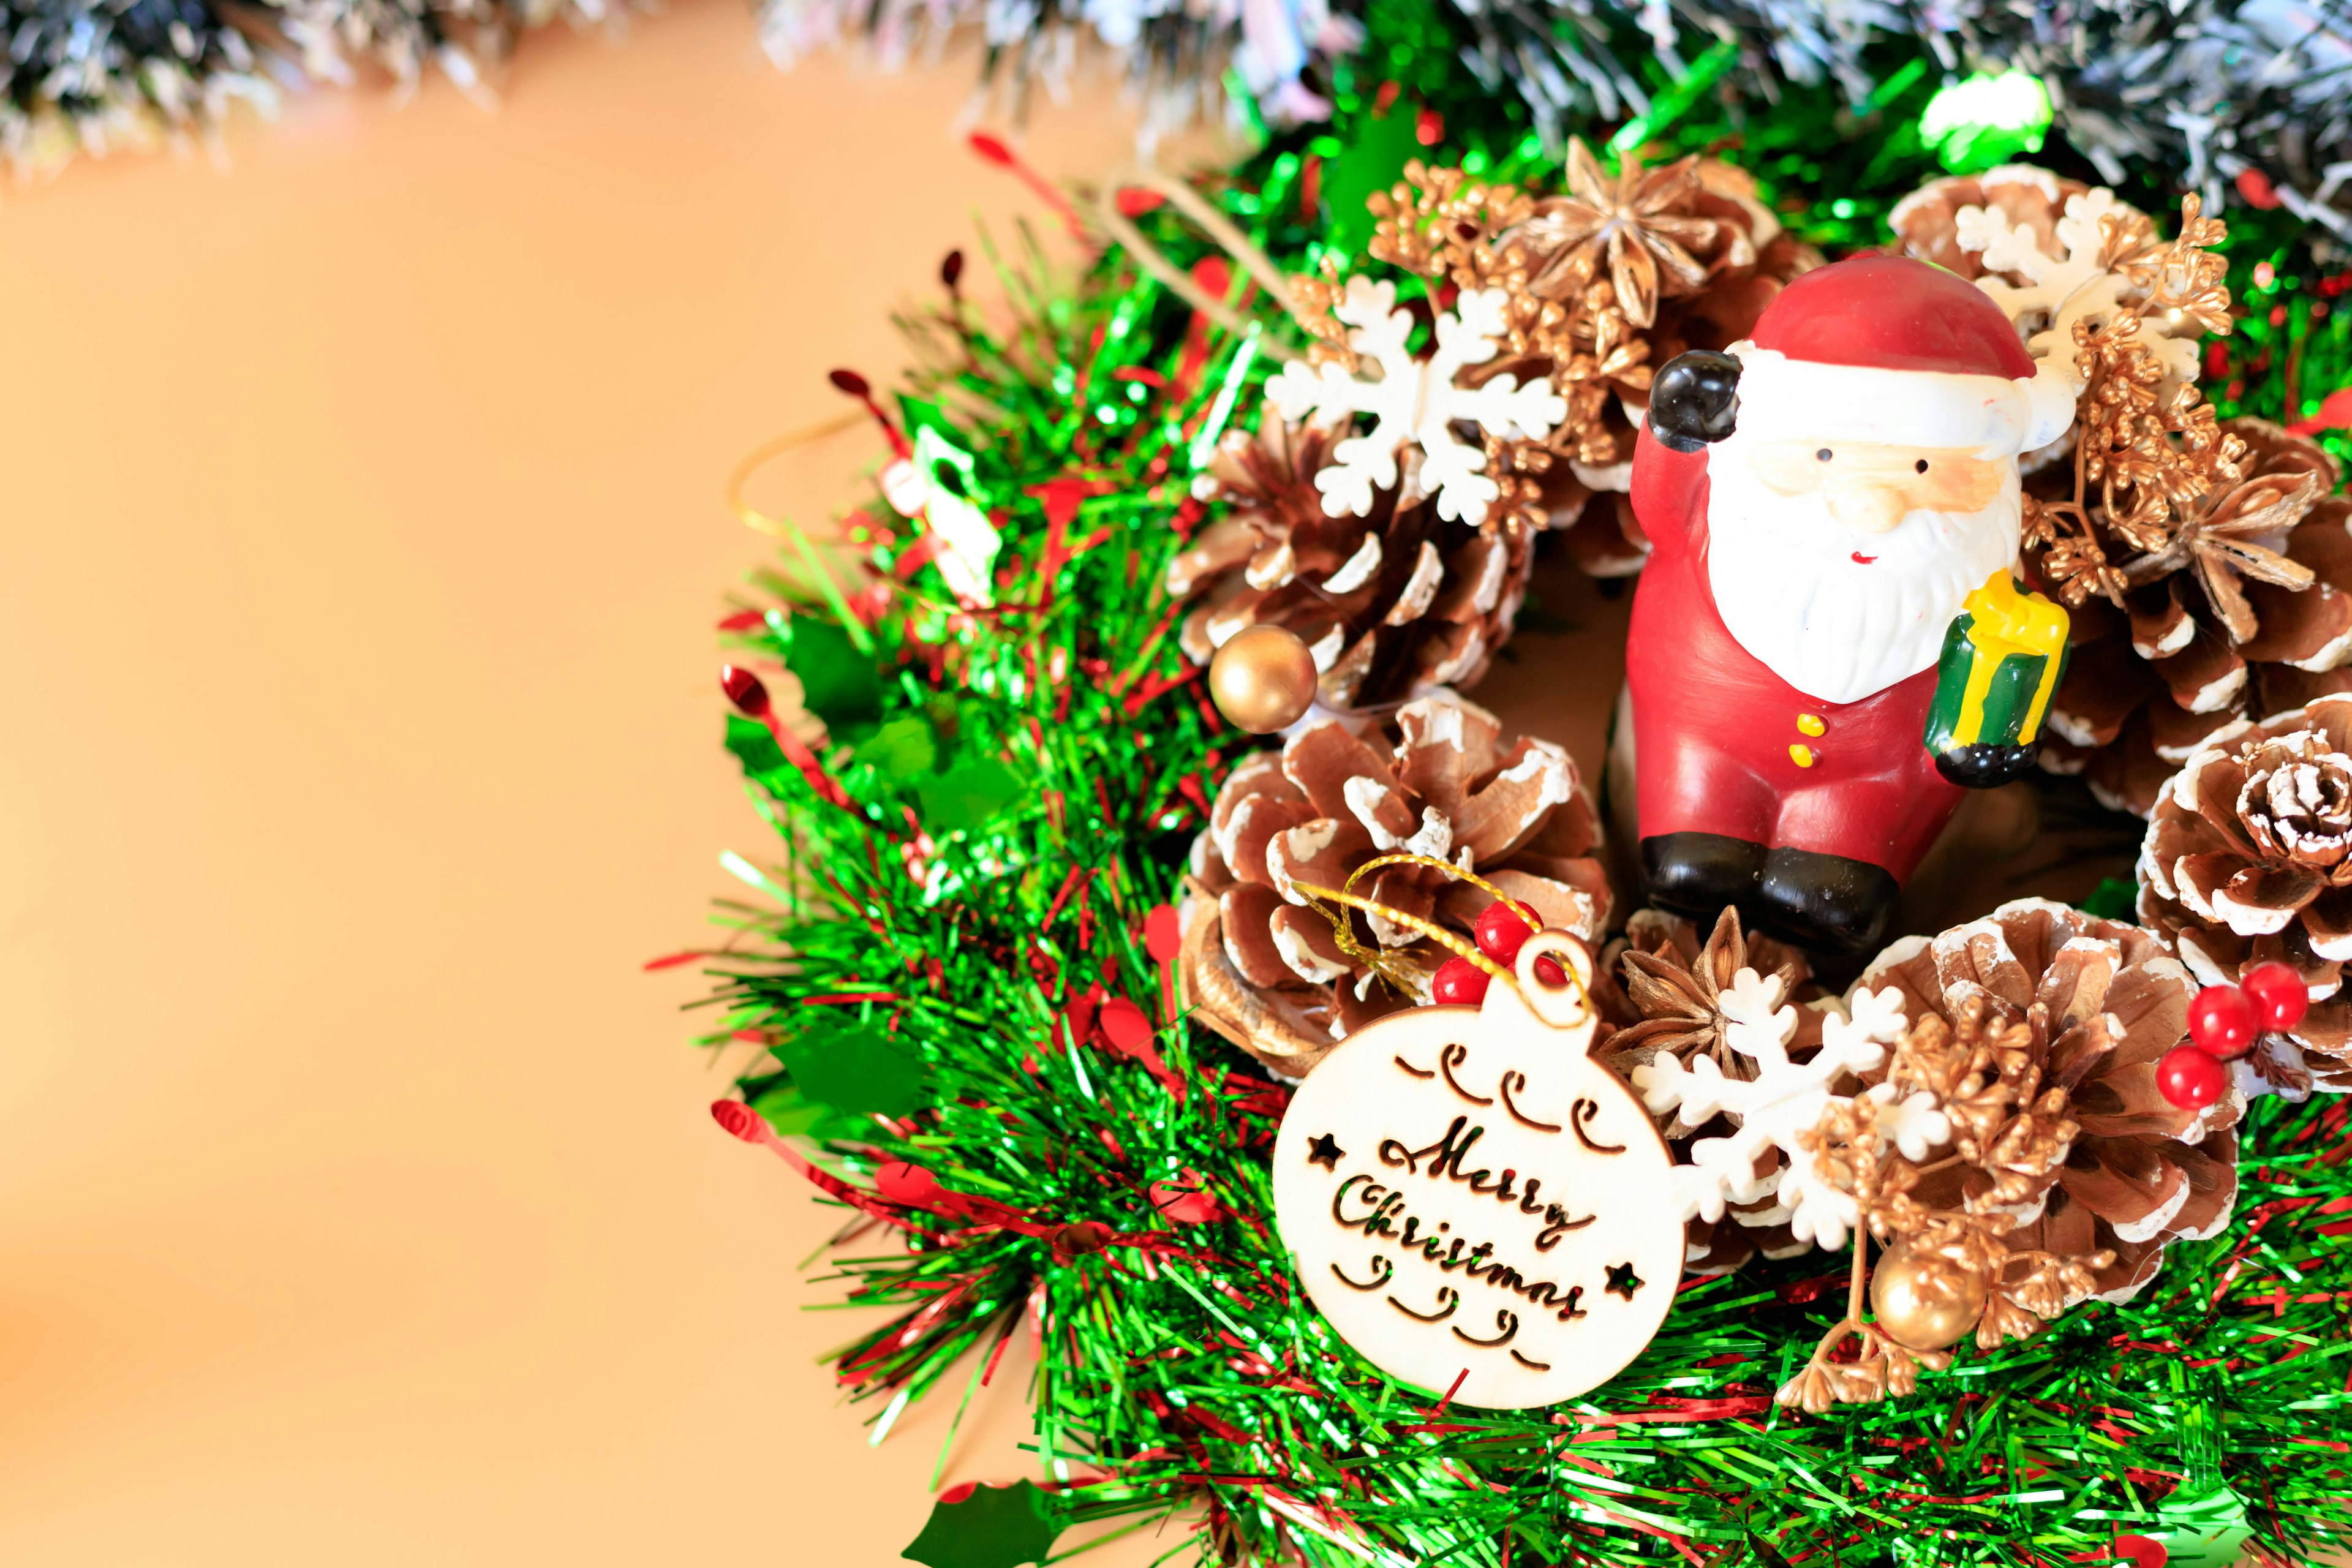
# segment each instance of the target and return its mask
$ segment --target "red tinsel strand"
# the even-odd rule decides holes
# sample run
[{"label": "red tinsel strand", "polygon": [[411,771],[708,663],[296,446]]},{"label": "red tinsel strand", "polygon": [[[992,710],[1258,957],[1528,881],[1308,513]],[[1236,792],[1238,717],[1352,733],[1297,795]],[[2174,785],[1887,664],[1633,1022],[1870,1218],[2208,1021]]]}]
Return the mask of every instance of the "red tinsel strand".
[{"label": "red tinsel strand", "polygon": [[974,131],[968,135],[967,142],[971,151],[987,162],[1010,172],[1055,212],[1074,237],[1085,243],[1090,237],[1073,205],[1062,191],[1019,157],[1004,141],[986,132]]}]

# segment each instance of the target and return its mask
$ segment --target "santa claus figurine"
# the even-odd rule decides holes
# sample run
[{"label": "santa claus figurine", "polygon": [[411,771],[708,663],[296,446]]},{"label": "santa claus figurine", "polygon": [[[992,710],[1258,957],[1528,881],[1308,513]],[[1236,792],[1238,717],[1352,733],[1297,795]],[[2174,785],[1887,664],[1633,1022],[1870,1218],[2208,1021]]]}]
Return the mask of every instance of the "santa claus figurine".
[{"label": "santa claus figurine", "polygon": [[2018,455],[2058,439],[2072,422],[2076,391],[2063,366],[2038,366],[2007,316],[1985,293],[1951,273],[1911,258],[1870,256],[1817,269],[1789,284],[1729,353],[1685,353],[1659,371],[1633,466],[1632,503],[1654,548],[1637,590],[1628,651],[1643,871],[1653,901],[1705,920],[1735,903],[1763,928],[1819,951],[1855,952],[1881,941],[1904,881],[1958,805],[1960,789],[2006,784],[2032,766],[2034,735],[2063,658],[2064,612],[2012,584],[2021,529]]}]

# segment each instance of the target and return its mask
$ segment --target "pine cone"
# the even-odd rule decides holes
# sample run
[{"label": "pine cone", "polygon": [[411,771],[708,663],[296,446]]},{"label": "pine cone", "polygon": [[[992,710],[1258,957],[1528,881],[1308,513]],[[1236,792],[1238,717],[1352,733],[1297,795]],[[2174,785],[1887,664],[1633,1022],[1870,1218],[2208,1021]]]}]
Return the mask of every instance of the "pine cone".
[{"label": "pine cone", "polygon": [[[2146,815],[2168,775],[2217,730],[2252,715],[2276,712],[2332,690],[2352,689],[2352,676],[2337,669],[2352,651],[2352,505],[2331,496],[2340,472],[2319,446],[2264,421],[2241,418],[2220,424],[2221,439],[2186,444],[2212,486],[2201,499],[2171,491],[2168,505],[2127,525],[2107,515],[2099,476],[2054,460],[2081,433],[2021,459],[2032,507],[2026,565],[2070,600],[2072,654],[2042,735],[2042,764],[2053,773],[2082,773],[2103,802]],[[2070,314],[2094,324],[2119,307],[2147,300],[2149,270],[2165,254],[2146,215],[2048,171],[2020,166],[1936,182],[1901,201],[1889,216],[1907,252],[1986,283],[2017,317],[2021,331],[2057,329]],[[2154,315],[2140,326],[2138,365],[2162,379],[2147,388],[2168,408],[2184,394],[2194,404],[2198,353],[2175,317]],[[1986,267],[1986,258],[2026,239],[2050,261],[2046,279]],[[2095,385],[2086,394],[2084,418],[2096,426],[2105,392]],[[2059,226],[2076,200],[2074,224],[2101,213],[2095,233]],[[2170,446],[2135,425],[2128,438]]]},{"label": "pine cone", "polygon": [[2260,1058],[2241,1071],[2292,1090],[2305,1067],[2315,1086],[2335,1091],[2352,1089],[2352,995],[2344,991],[2344,963],[2352,957],[2352,695],[2336,693],[2257,725],[2242,722],[2210,738],[2163,790],[2150,818],[2138,866],[2140,918],[2171,945],[2192,974],[2204,984],[2233,983],[2252,964],[2274,960],[2292,964],[2307,983],[2313,1005],[2284,1042],[2292,1051],[2272,1050],[2282,1069],[2275,1077]]},{"label": "pine cone", "polygon": [[[2090,1272],[2101,1300],[2128,1300],[2155,1275],[2170,1239],[2211,1236],[2229,1221],[2236,1193],[2237,1123],[2245,1101],[2236,1089],[2200,1112],[2171,1106],[2157,1089],[2156,1063],[2186,1037],[2188,1005],[2198,984],[2154,932],[2045,900],[2028,898],[1932,938],[1906,937],[1875,960],[1859,985],[1871,990],[1896,987],[1913,1024],[1932,1014],[1954,1025],[1973,997],[2002,1026],[2026,1024],[2043,1085],[2064,1089],[2078,1133],[2053,1184],[2024,1200],[2040,1213],[2009,1236],[2010,1249],[2081,1260],[2112,1249],[2115,1260]],[[1930,1209],[1956,1209],[1990,1174],[1955,1165],[1921,1177],[1914,1194]]]},{"label": "pine cone", "polygon": [[[1969,206],[2000,211],[2012,226],[2032,232],[2038,248],[2053,257],[2064,253],[2054,228],[2068,199],[2088,194],[2090,186],[2032,165],[2008,165],[1972,175],[1952,176],[1934,181],[1903,198],[1888,214],[1888,222],[1900,238],[1904,253],[1945,268],[1972,281],[1988,274],[1980,252],[1963,248],[1958,242],[1959,213]],[[2022,279],[2011,274],[2007,280],[2022,283]]]},{"label": "pine cone", "polygon": [[[1624,950],[1616,958],[1625,1002],[1634,1019],[1595,1047],[1604,1063],[1631,1083],[1634,1070],[1664,1055],[1712,1058],[1726,1075],[1746,1080],[1754,1078],[1756,1059],[1727,1047],[1722,995],[1736,987],[1744,970],[1756,981],[1778,982],[1781,999],[1801,1003],[1819,994],[1804,954],[1767,936],[1746,937],[1736,909],[1726,909],[1703,943],[1691,921],[1647,908],[1629,919]],[[1810,1250],[1810,1245],[1796,1240],[1785,1218],[1767,1222],[1755,1217],[1780,1209],[1777,1196],[1729,1206],[1718,1222],[1695,1217],[1686,1223],[1685,1270],[1697,1276],[1728,1272],[1759,1253],[1776,1259]],[[1690,1123],[1675,1110],[1659,1118],[1660,1128],[1678,1163],[1688,1163],[1688,1146],[1702,1137],[1722,1136],[1732,1124],[1727,1117]],[[1800,1006],[1798,1030],[1787,1047],[1796,1060],[1809,1058],[1821,1043],[1820,1013]]]},{"label": "pine cone", "polygon": [[2211,738],[2253,715],[2277,713],[2333,691],[2352,690],[2352,671],[2341,668],[2352,651],[2352,500],[2335,493],[2339,467],[2318,445],[2262,419],[2236,418],[2219,427],[2247,444],[2238,481],[2221,480],[2201,502],[2190,503],[2167,548],[2123,563],[2130,585],[2123,612],[2095,597],[2074,611],[2071,663],[2051,703],[2045,764],[2059,772],[2082,772],[2104,802],[2146,816],[2166,777]]},{"label": "pine cone", "polygon": [[[1571,758],[1556,744],[1527,737],[1504,746],[1496,718],[1447,691],[1409,702],[1379,728],[1327,720],[1294,734],[1280,752],[1254,755],[1227,776],[1192,853],[1195,898],[1182,958],[1184,983],[1204,1022],[1273,1068],[1302,1075],[1336,1042],[1373,1019],[1429,998],[1429,978],[1450,953],[1405,925],[1360,911],[1348,917],[1357,952],[1344,951],[1330,922],[1294,884],[1341,890],[1356,868],[1380,854],[1409,850],[1458,864],[1535,910],[1543,921],[1597,942],[1611,910],[1607,879],[1593,853],[1601,837],[1597,815]],[[1353,890],[1384,908],[1468,932],[1492,895],[1428,867],[1383,867]],[[1363,959],[1372,949],[1406,992],[1395,990]]]},{"label": "pine cone", "polygon": [[1166,587],[1172,599],[1194,601],[1179,631],[1180,646],[1195,663],[1206,664],[1224,640],[1254,623],[1284,625],[1307,641],[1321,672],[1320,700],[1336,709],[1391,700],[1439,687],[1474,684],[1509,634],[1524,595],[1533,552],[1523,529],[1475,529],[1441,521],[1428,500],[1401,506],[1394,492],[1381,492],[1368,516],[1327,516],[1314,478],[1329,460],[1332,437],[1310,425],[1288,425],[1268,405],[1256,434],[1228,432],[1211,463],[1212,498],[1230,504],[1167,568]]}]

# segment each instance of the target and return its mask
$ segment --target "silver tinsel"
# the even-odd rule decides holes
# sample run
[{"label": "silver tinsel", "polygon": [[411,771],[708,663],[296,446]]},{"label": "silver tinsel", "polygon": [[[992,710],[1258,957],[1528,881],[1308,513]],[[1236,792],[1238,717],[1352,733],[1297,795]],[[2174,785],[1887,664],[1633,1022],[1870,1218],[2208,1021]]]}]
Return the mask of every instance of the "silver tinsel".
[{"label": "silver tinsel", "polygon": [[625,0],[263,0],[225,6],[215,0],[0,0],[0,160],[20,170],[54,165],[78,153],[202,137],[214,130],[235,101],[269,108],[282,89],[311,81],[349,82],[354,61],[372,61],[405,86],[434,67],[470,92],[482,91],[484,74],[519,31],[562,16],[579,23],[602,21]]},{"label": "silver tinsel", "polygon": [[[1546,137],[1649,110],[1644,70],[1654,62],[1676,76],[1708,50],[1731,54],[1718,88],[1766,107],[1791,84],[1831,85],[1859,106],[1877,83],[1864,50],[1893,40],[1924,43],[1948,72],[2021,68],[2043,81],[2063,136],[2116,184],[2134,167],[2204,192],[2210,208],[2226,207],[2242,172],[2259,173],[2294,213],[2352,241],[2352,0],[1433,0],[1433,13],[1457,37],[1461,65],[1487,91],[1522,97]],[[0,0],[0,156],[20,163],[77,145],[100,148],[135,133],[201,132],[237,99],[267,100],[276,77],[341,79],[347,58],[373,58],[404,81],[436,65],[468,87],[518,30],[558,14],[592,21],[618,0],[268,0],[228,11],[215,0]],[[781,64],[814,49],[861,46],[898,62],[969,30],[984,40],[988,85],[1013,98],[1067,71],[1082,41],[1123,56],[1150,105],[1150,129],[1165,130],[1216,110],[1229,74],[1273,124],[1316,121],[1328,111],[1315,88],[1326,64],[1361,43],[1363,0],[757,0],[763,41]]]},{"label": "silver tinsel", "polygon": [[[1643,45],[1675,73],[1707,47],[1732,44],[1738,55],[1726,81],[1746,99],[1769,104],[1787,83],[1832,84],[1859,107],[1878,83],[1862,55],[1867,46],[1905,38],[1923,43],[1948,72],[2023,69],[2044,83],[2061,132],[2112,184],[2125,183],[2133,162],[2204,195],[2209,210],[2227,205],[2233,179],[2250,167],[2268,179],[2289,209],[2352,240],[2352,0],[1647,0],[1626,5],[1518,0],[1440,0],[1458,11],[1472,39],[1464,61],[1490,90],[1523,95],[1547,137],[1556,142],[1580,121],[1647,110],[1622,47],[1630,18]],[[770,0],[775,5],[825,4],[829,0]]]}]

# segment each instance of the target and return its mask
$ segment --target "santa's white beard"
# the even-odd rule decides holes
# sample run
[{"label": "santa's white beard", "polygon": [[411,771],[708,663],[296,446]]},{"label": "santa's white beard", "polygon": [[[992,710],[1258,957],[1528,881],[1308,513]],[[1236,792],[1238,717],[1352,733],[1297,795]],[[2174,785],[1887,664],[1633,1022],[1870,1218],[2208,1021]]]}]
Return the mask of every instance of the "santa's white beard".
[{"label": "santa's white beard", "polygon": [[1714,599],[1728,630],[1744,648],[1797,690],[1829,704],[1856,701],[1932,666],[1965,595],[2018,559],[2021,520],[2020,491],[2013,468],[2001,494],[1982,510],[1969,514],[1914,510],[1888,532],[1869,533],[1835,521],[1820,492],[1784,498],[1755,478],[1732,437],[1710,451],[1709,571]]}]

